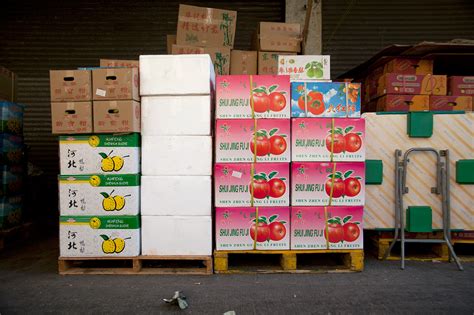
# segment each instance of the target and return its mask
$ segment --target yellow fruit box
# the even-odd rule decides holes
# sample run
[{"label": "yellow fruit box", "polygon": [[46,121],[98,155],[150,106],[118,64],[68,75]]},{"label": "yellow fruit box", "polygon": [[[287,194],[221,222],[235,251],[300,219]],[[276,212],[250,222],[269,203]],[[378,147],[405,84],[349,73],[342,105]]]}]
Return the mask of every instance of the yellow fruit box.
[{"label": "yellow fruit box", "polygon": [[139,216],[60,216],[60,257],[67,257],[131,257],[140,255],[140,225]]},{"label": "yellow fruit box", "polygon": [[139,197],[140,191],[140,174],[133,174],[101,175],[97,174],[95,175],[77,175],[73,176],[63,175],[59,175],[59,206],[61,215],[102,215],[106,216],[127,215],[138,215],[140,203]]},{"label": "yellow fruit box", "polygon": [[140,173],[140,137],[138,133],[133,133],[129,134],[107,134],[87,135],[59,136],[60,170],[60,175],[66,175],[111,174],[135,174]]}]

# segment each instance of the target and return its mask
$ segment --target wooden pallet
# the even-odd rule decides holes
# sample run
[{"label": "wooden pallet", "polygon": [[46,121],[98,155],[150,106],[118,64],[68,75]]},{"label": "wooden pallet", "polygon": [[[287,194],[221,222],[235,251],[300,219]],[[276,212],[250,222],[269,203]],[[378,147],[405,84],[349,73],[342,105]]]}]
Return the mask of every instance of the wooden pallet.
[{"label": "wooden pallet", "polygon": [[0,230],[0,251],[10,244],[12,244],[16,242],[25,240],[29,238],[32,232],[33,228],[33,223],[23,223],[23,224],[4,230]]},{"label": "wooden pallet", "polygon": [[124,275],[151,274],[161,275],[168,274],[207,275],[212,274],[213,270],[212,265],[212,256],[139,256],[135,257],[59,257],[58,264],[59,274],[63,275],[82,274],[120,274]]},{"label": "wooden pallet", "polygon": [[[234,274],[245,273],[316,273],[339,272],[353,272],[362,271],[364,266],[364,250],[277,250],[249,250],[245,251],[214,251],[214,273]],[[339,259],[341,264],[334,264],[334,261]],[[330,259],[329,263],[324,260]],[[279,261],[274,261],[276,257]],[[237,262],[240,258],[241,262]]]}]

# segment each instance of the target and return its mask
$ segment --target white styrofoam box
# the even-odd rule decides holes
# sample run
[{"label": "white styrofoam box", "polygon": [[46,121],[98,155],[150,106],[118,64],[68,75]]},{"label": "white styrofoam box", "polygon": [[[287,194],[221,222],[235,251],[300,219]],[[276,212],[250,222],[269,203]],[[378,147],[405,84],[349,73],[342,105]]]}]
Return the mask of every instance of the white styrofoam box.
[{"label": "white styrofoam box", "polygon": [[142,136],[142,175],[149,176],[172,175],[195,176],[208,176],[212,175],[212,136]]},{"label": "white styrofoam box", "polygon": [[142,122],[142,135],[211,135],[211,104],[212,100],[210,95],[190,95],[188,96],[149,96],[141,98]]},{"label": "white styrofoam box", "polygon": [[212,203],[212,185],[210,176],[141,176],[141,211],[142,215],[165,215],[207,216],[211,215]]},{"label": "white styrofoam box", "polygon": [[209,55],[205,54],[194,54],[190,55],[142,55],[139,60],[140,66],[140,92],[141,96],[165,95],[188,95],[193,94],[210,95],[214,89],[215,81],[215,74],[213,64]]},{"label": "white styrofoam box", "polygon": [[211,216],[142,216],[142,255],[212,255],[212,221]]}]

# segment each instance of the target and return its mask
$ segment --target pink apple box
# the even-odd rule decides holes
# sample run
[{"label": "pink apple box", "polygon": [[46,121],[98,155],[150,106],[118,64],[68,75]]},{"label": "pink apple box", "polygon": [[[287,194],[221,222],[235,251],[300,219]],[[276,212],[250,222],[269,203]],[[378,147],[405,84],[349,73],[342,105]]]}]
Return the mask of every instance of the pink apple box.
[{"label": "pink apple box", "polygon": [[[291,207],[291,249],[297,250],[332,249],[363,249],[363,206],[348,207],[342,206],[337,207]],[[328,233],[326,233],[325,217],[325,208],[327,212]],[[326,242],[326,234],[330,236]]]},{"label": "pink apple box", "polygon": [[291,138],[292,142],[292,161],[331,161],[331,148],[333,151],[333,161],[365,161],[365,121],[362,117],[357,119],[345,118],[292,118],[292,134]]},{"label": "pink apple box", "polygon": [[[360,206],[364,205],[365,189],[365,163],[361,162],[340,162],[336,163],[324,162],[292,162],[292,175],[291,182],[292,186],[291,205],[296,206]],[[332,200],[330,205],[330,198],[331,186],[335,186],[332,189]],[[334,185],[332,185],[332,175],[334,172]]]},{"label": "pink apple box", "polygon": [[[239,120],[217,120],[216,125],[216,163],[238,163],[253,162],[254,158],[254,120],[250,119],[243,119]],[[256,152],[257,158],[257,162],[290,162],[290,119],[257,119],[257,125],[256,140],[257,148]]]},{"label": "pink apple box", "polygon": [[237,207],[235,208],[216,208],[216,216],[215,220],[216,228],[216,250],[250,250],[254,249],[254,239],[257,238],[256,247],[257,250],[286,250],[290,249],[290,207],[258,207],[258,221],[257,230],[255,235],[256,208],[246,207]]},{"label": "pink apple box", "polygon": [[[242,164],[216,164],[214,169],[215,207],[251,207],[251,194],[250,185],[252,181],[251,176],[251,163],[246,163]],[[258,163],[253,165],[255,170],[253,183],[254,206],[269,206],[280,207],[289,206],[289,191],[290,187],[289,176],[289,163]]]},{"label": "pink apple box", "polygon": [[[255,117],[260,118],[290,118],[290,77],[287,75],[225,75],[216,77],[216,118],[221,119],[238,119],[253,118],[250,99],[251,92],[253,96]],[[252,86],[249,84],[252,79]]]}]

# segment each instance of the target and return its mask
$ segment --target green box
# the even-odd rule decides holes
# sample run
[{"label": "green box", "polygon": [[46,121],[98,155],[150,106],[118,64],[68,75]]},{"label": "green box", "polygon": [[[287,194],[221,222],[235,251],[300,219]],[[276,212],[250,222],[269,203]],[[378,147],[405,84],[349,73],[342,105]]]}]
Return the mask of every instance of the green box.
[{"label": "green box", "polygon": [[382,160],[366,160],[366,166],[365,183],[369,185],[378,185],[382,184],[383,180],[383,165]]},{"label": "green box", "polygon": [[428,138],[432,136],[433,132],[433,112],[409,112],[407,118],[407,133],[409,137],[422,138]]},{"label": "green box", "polygon": [[405,230],[409,232],[433,232],[432,225],[432,211],[431,207],[427,206],[409,206],[406,211],[406,226]]},{"label": "green box", "polygon": [[474,159],[463,159],[465,160],[460,160],[456,161],[456,182],[460,184],[474,184]]}]

